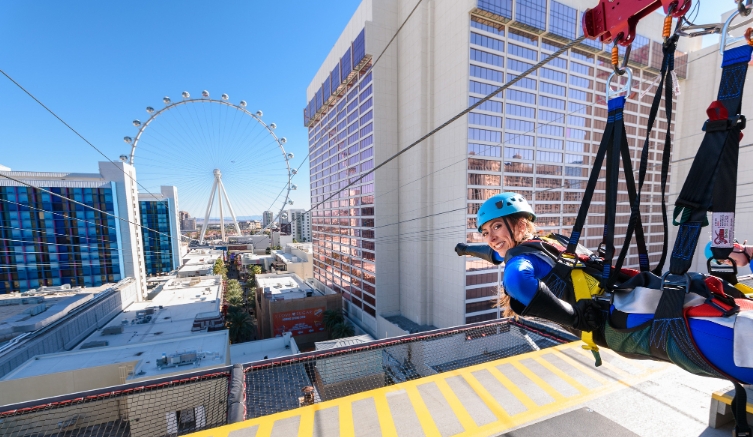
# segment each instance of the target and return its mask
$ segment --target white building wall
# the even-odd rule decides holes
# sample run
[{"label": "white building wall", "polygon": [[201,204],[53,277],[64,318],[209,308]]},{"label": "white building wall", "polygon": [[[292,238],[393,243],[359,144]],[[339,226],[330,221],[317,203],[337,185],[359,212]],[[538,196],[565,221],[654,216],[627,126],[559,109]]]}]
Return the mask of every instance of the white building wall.
[{"label": "white building wall", "polygon": [[98,162],[100,174],[107,180],[114,182],[117,190],[118,210],[121,218],[120,227],[122,250],[121,254],[123,261],[123,270],[120,276],[134,278],[139,294],[139,300],[143,299],[147,294],[140,221],[136,175],[135,168],[129,164],[122,162]]}]

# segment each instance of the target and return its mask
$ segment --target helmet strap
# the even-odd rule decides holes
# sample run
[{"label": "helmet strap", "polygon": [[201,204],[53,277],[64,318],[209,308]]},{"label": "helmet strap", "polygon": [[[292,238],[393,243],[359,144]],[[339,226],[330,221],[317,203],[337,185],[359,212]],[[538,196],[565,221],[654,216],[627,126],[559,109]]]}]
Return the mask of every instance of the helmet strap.
[{"label": "helmet strap", "polygon": [[512,240],[513,240],[516,246],[520,244],[519,240],[518,242],[509,223],[507,217],[502,217],[503,221],[505,224]]}]

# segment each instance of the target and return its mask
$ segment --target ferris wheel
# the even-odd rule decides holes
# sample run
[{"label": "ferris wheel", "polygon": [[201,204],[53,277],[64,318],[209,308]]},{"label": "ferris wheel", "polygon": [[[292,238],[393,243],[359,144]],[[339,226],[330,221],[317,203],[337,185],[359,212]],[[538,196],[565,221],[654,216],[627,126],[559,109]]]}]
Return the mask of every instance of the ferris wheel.
[{"label": "ferris wheel", "polygon": [[131,145],[130,156],[121,157],[136,167],[137,182],[151,193],[160,193],[162,185],[178,187],[179,208],[195,217],[204,217],[199,238],[203,244],[210,221],[220,223],[221,240],[226,241],[226,213],[229,213],[235,234],[242,235],[238,221],[260,218],[264,211],[272,211],[276,222],[287,205],[293,205],[289,192],[298,188],[291,181],[296,172],[290,163],[294,155],[285,151],[286,138],[275,135],[276,124],[262,121],[263,111],[250,112],[242,99],[238,104],[230,103],[228,94],[222,94],[220,99],[212,99],[205,89],[199,98],[192,98],[187,90],[182,93],[182,100],[174,102],[168,97],[162,98],[164,107],[157,109],[150,106],[145,108],[150,117],[145,121],[134,120],[133,125],[138,129],[134,137],[126,136],[123,141]]}]

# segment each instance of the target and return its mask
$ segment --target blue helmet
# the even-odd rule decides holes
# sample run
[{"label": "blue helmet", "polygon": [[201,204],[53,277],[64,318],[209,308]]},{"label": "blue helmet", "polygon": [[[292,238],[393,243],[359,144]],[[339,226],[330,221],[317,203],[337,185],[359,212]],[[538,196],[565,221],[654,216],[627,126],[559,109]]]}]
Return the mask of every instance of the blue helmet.
[{"label": "blue helmet", "polygon": [[526,212],[530,214],[530,220],[535,222],[536,216],[527,200],[520,194],[512,192],[505,192],[491,197],[484,202],[479,209],[477,216],[478,231],[482,232],[481,227],[486,223],[492,220],[521,212]]}]

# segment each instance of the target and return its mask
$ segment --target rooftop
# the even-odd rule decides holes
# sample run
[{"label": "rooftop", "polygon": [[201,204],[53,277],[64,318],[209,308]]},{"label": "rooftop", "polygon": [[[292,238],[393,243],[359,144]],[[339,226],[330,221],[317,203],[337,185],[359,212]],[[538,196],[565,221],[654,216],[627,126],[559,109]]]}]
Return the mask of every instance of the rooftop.
[{"label": "rooftop", "polygon": [[223,255],[222,251],[205,248],[201,248],[199,249],[191,249],[187,254],[182,257],[183,266],[190,265],[194,265],[209,264],[214,263],[215,260]]},{"label": "rooftop", "polygon": [[297,345],[290,332],[285,332],[282,337],[276,337],[267,339],[235,344],[230,345],[231,363],[234,364],[251,362],[291,355],[299,353]]},{"label": "rooftop", "polygon": [[0,342],[8,340],[24,333],[33,332],[46,326],[65,316],[72,310],[90,300],[100,293],[112,288],[114,284],[106,284],[101,286],[88,288],[63,286],[59,287],[44,287],[34,290],[30,290],[24,293],[14,293],[0,295]]},{"label": "rooftop", "polygon": [[266,274],[256,275],[256,279],[258,284],[258,288],[264,291],[264,297],[275,299],[284,299],[286,300],[304,298],[313,294],[323,294],[305,282],[295,274],[291,273],[277,274],[271,274]]},{"label": "rooftop", "polygon": [[[133,370],[127,377],[128,381],[138,380],[175,373],[183,373],[195,370],[221,366],[226,364],[228,337],[228,330],[223,330],[189,337],[106,348],[88,349],[54,354],[40,355],[28,361],[4,377],[4,381],[108,365],[120,363],[133,363]],[[183,354],[196,352],[195,359],[188,364],[177,366],[158,367],[157,361],[162,355]]]},{"label": "rooftop", "polygon": [[75,351],[92,347],[92,342],[107,342],[106,344],[94,343],[103,346],[115,347],[161,340],[198,338],[202,335],[202,331],[192,331],[195,319],[200,315],[206,317],[207,313],[215,316],[219,315],[221,303],[220,289],[221,281],[219,276],[208,276],[200,278],[171,279],[151,301],[133,303],[101,329],[96,331],[77,346]]}]

